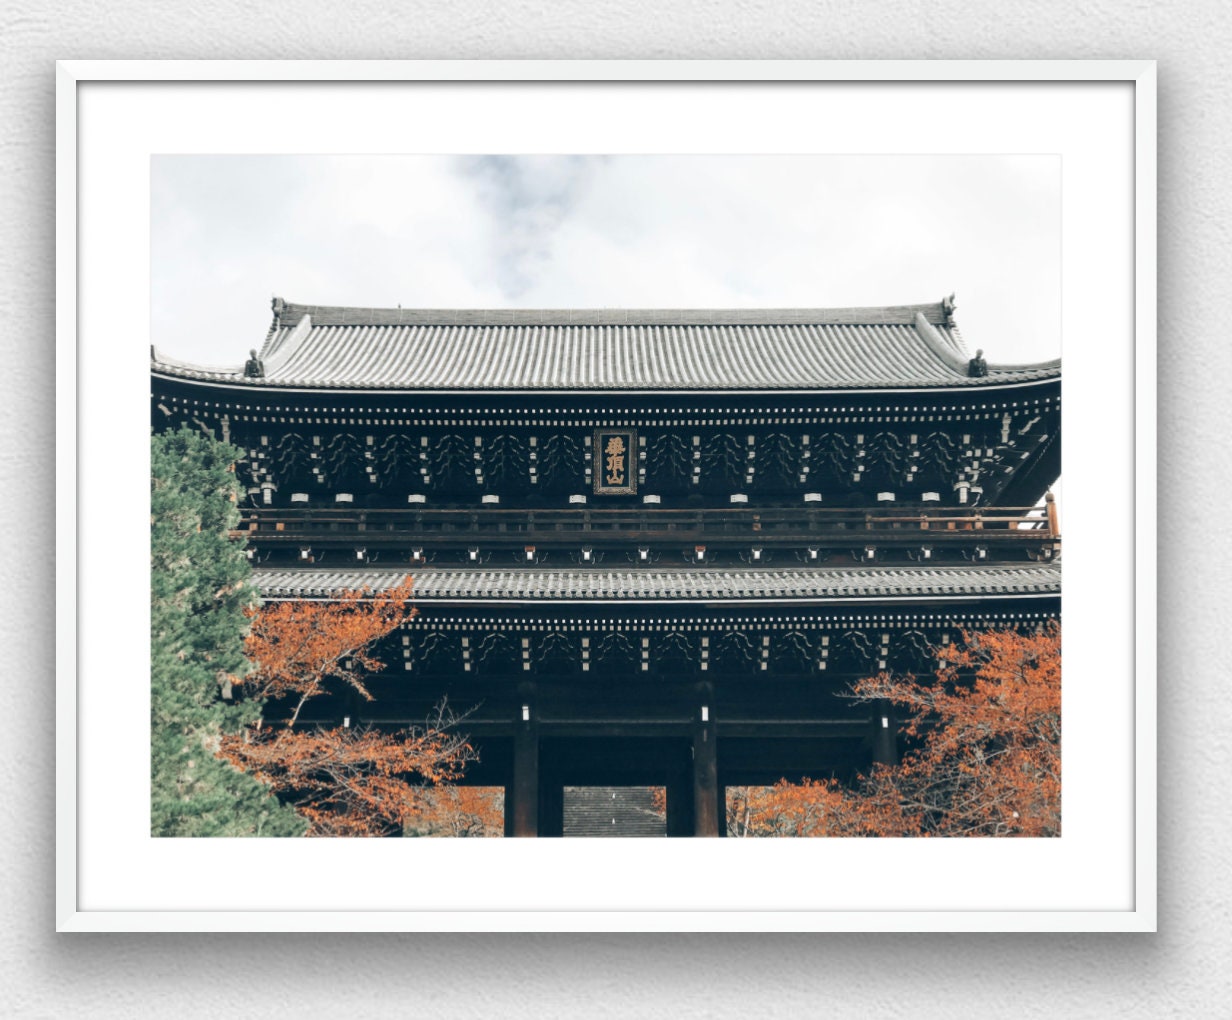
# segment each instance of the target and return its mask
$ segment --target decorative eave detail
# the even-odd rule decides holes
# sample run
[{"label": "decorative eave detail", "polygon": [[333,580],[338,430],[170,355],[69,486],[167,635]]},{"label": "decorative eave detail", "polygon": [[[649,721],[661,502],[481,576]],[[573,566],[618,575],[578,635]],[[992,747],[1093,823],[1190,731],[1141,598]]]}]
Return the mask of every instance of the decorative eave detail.
[{"label": "decorative eave detail", "polygon": [[[965,347],[956,329],[950,332],[955,342],[949,343],[924,315],[918,313],[913,324],[917,332],[943,362],[956,372],[966,376],[968,372],[969,360]],[[1061,358],[1035,363],[989,363],[987,367],[990,374],[986,379],[973,381],[986,381],[996,374],[1039,373],[1054,373],[1059,375],[1061,368]]]}]

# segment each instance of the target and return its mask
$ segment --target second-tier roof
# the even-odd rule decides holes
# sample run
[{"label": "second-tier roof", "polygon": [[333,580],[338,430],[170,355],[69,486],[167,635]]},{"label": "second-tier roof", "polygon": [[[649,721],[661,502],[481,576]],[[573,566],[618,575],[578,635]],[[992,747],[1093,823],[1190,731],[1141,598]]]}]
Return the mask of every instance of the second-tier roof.
[{"label": "second-tier roof", "polygon": [[[1055,563],[1011,566],[963,566],[930,568],[756,569],[675,568],[671,569],[413,569],[415,598],[424,601],[510,600],[543,602],[664,601],[703,602],[780,600],[845,601],[869,599],[946,600],[982,597],[1055,595],[1060,593],[1061,567]],[[330,598],[352,589],[385,590],[401,582],[406,572],[386,570],[261,569],[254,572],[253,581],[264,598]]]}]

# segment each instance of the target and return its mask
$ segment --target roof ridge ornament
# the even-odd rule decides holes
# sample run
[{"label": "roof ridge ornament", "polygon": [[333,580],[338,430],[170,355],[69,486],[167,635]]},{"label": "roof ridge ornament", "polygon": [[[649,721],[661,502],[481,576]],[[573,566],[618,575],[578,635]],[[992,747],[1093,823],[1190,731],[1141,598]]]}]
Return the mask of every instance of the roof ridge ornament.
[{"label": "roof ridge ornament", "polygon": [[956,307],[956,293],[952,292],[948,297],[943,298],[941,305],[944,318],[944,325],[950,327],[954,325],[953,313]]},{"label": "roof ridge ornament", "polygon": [[264,378],[264,366],[262,361],[258,357],[256,349],[251,349],[249,358],[246,363],[244,369],[244,376],[247,378]]}]

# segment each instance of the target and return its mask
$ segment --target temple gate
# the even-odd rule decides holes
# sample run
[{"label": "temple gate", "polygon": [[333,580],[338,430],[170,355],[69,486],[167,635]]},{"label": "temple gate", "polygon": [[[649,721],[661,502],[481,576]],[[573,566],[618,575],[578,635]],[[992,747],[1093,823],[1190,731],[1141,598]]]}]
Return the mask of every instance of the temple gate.
[{"label": "temple gate", "polygon": [[246,451],[238,468],[247,496],[241,527],[265,599],[329,599],[344,588],[389,586],[413,574],[419,615],[379,651],[388,668],[371,685],[376,701],[324,700],[299,725],[358,723],[390,727],[422,722],[442,696],[460,710],[482,757],[465,781],[506,788],[507,833],[521,837],[565,832],[564,789],[662,788],[666,795],[668,835],[721,835],[726,786],[853,773],[900,753],[895,720],[887,707],[856,705],[842,696],[851,680],[879,671],[919,669],[965,628],[1038,625],[1060,613],[1060,533],[1048,486],[1060,476],[1060,364],[1002,365],[967,355],[949,300],[927,305],[832,310],[708,311],[446,311],[297,306],[275,299],[273,323],[260,350],[232,371],[198,368],[152,354],[152,421],[157,430],[191,422]]}]

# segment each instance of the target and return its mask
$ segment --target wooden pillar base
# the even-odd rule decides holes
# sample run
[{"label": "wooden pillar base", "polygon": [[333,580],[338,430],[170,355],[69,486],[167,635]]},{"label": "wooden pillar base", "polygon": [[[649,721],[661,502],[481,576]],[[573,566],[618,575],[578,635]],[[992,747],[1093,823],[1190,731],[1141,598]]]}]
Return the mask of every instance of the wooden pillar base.
[{"label": "wooden pillar base", "polygon": [[666,804],[666,836],[671,837],[691,837],[694,832],[693,812],[694,808],[694,796],[691,769],[677,773],[673,779],[669,779],[665,786]]},{"label": "wooden pillar base", "polygon": [[717,760],[717,741],[713,722],[706,721],[695,725],[693,741],[694,836],[716,838],[719,834],[719,794]]},{"label": "wooden pillar base", "polygon": [[539,837],[562,837],[564,825],[564,786],[563,781],[554,769],[540,761],[540,780],[538,830]]},{"label": "wooden pillar base", "polygon": [[510,821],[509,834],[514,837],[536,837],[539,833],[539,742],[537,727],[532,720],[518,719],[515,724],[513,764],[513,781],[507,795],[511,803],[508,813]]}]

